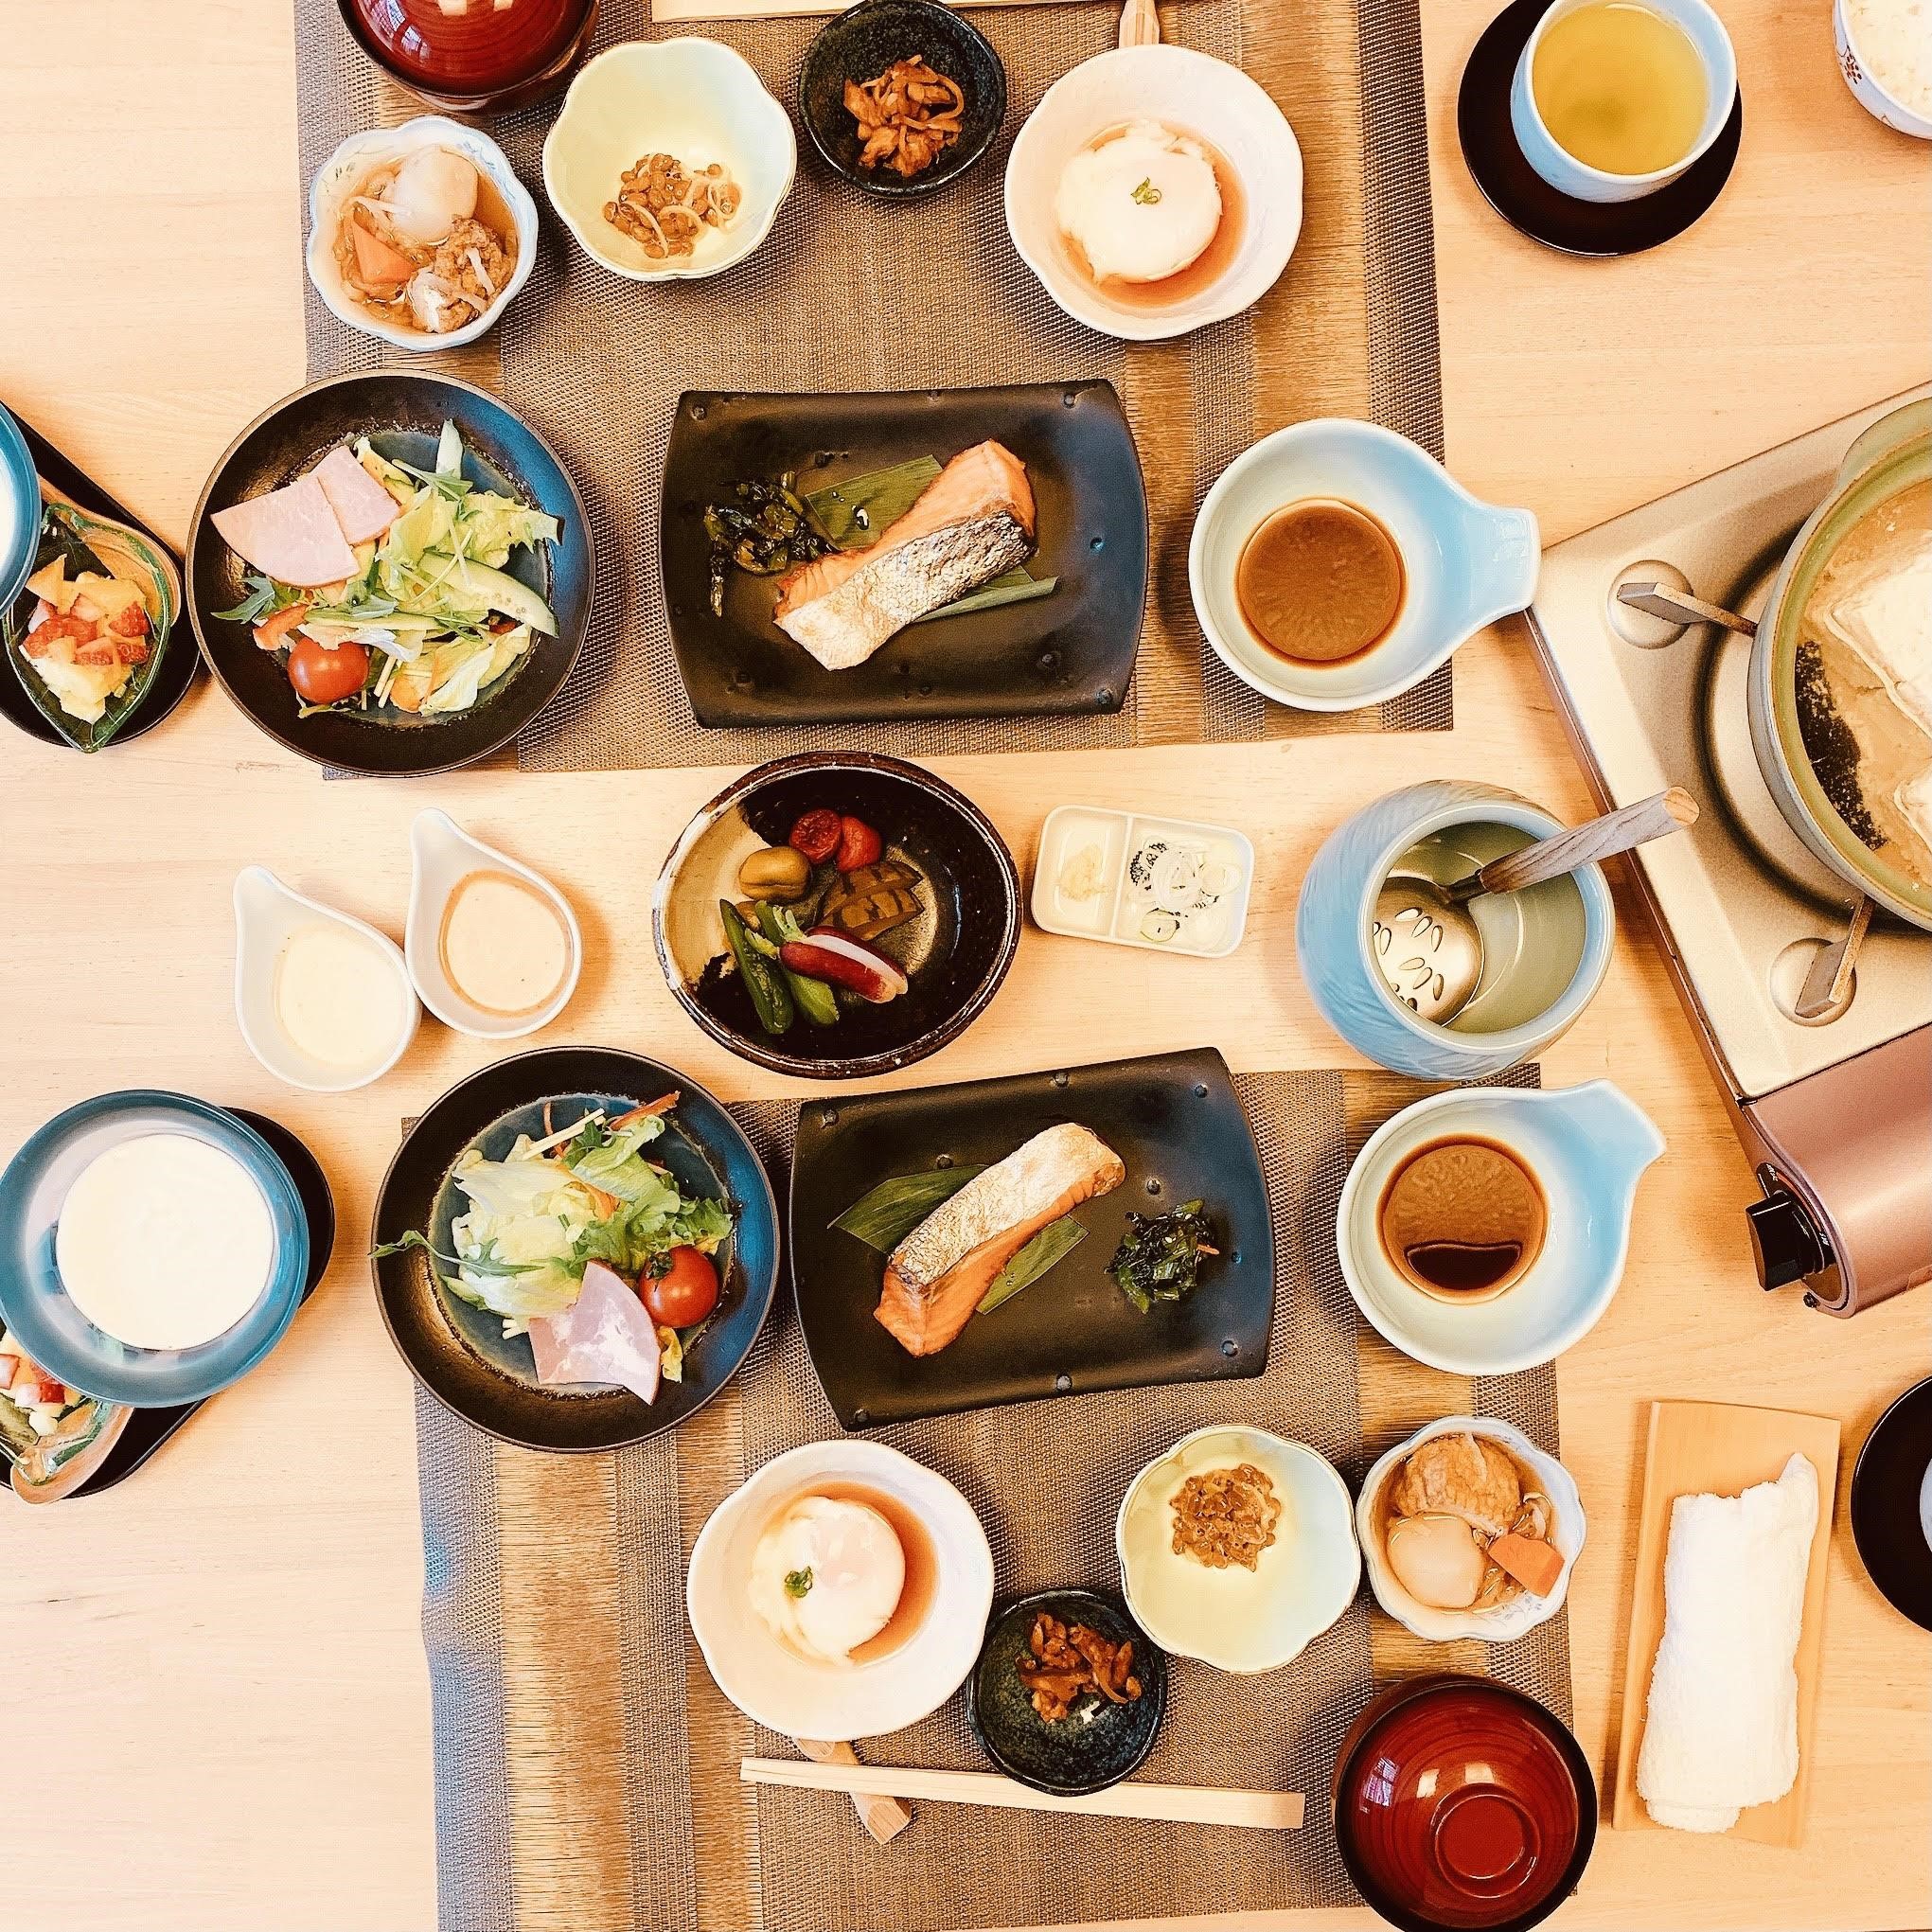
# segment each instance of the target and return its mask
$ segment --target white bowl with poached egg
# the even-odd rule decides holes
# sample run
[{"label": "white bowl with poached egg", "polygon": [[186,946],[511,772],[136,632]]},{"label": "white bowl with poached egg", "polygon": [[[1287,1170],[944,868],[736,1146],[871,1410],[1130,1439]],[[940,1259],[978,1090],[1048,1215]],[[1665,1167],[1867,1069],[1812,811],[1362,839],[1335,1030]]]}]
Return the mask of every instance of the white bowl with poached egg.
[{"label": "white bowl with poached egg", "polygon": [[1120,340],[1156,340],[1179,335],[1251,308],[1284,273],[1300,235],[1303,166],[1296,135],[1269,96],[1241,69],[1188,48],[1163,44],[1109,50],[1073,68],[1050,88],[1015,140],[1005,174],[1004,212],[1015,247],[1056,303],[1075,319]]},{"label": "white bowl with poached egg", "polygon": [[755,1722],[785,1736],[843,1740],[883,1734],[915,1723],[951,1697],[977,1661],[993,1597],[993,1564],[984,1528],[963,1495],[942,1477],[895,1450],[867,1441],[809,1444],[771,1459],[712,1514],[693,1548],[685,1591],[690,1623],[713,1677],[727,1697]]}]

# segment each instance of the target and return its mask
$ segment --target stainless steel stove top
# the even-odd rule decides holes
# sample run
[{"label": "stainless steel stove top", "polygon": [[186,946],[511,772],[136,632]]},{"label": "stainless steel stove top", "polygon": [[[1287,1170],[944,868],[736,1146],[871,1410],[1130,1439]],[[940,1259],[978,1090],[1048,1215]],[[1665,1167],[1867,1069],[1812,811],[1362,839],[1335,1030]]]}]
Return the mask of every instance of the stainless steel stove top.
[{"label": "stainless steel stove top", "polygon": [[1710,625],[1685,630],[1618,602],[1617,584],[1637,577],[1657,579],[1745,615],[1755,616],[1791,537],[1828,492],[1842,454],[1867,426],[1908,398],[1898,398],[1813,432],[1547,550],[1530,621],[1584,758],[1608,806],[1623,805],[1676,783],[1693,791],[1704,814],[1689,831],[1634,854],[1685,991],[1737,1098],[1758,1098],[1932,1022],[1932,935],[1893,922],[1875,923],[1859,956],[1852,997],[1826,1019],[1803,1023],[1791,1011],[1812,955],[1845,930],[1852,892],[1809,854],[1784,821],[1760,775],[1751,748],[1744,692],[1749,640]]}]

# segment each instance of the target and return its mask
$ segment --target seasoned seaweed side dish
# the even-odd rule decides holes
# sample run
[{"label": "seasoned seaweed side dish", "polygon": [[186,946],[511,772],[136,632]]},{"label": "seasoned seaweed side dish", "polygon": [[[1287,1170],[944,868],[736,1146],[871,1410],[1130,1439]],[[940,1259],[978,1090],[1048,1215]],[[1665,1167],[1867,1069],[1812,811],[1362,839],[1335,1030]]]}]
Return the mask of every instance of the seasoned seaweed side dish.
[{"label": "seasoned seaweed side dish", "polygon": [[1192,1200],[1155,1218],[1130,1213],[1127,1231],[1108,1270],[1126,1296],[1143,1314],[1149,1313],[1155,1302],[1179,1302],[1196,1288],[1201,1261],[1219,1252],[1212,1243],[1213,1231],[1200,1199]]},{"label": "seasoned seaweed side dish", "polygon": [[180,605],[172,568],[138,533],[62,501],[44,505],[33,572],[11,608],[0,615],[0,629],[13,671],[31,700],[66,742],[82,752],[95,752],[112,740],[151,685]]}]

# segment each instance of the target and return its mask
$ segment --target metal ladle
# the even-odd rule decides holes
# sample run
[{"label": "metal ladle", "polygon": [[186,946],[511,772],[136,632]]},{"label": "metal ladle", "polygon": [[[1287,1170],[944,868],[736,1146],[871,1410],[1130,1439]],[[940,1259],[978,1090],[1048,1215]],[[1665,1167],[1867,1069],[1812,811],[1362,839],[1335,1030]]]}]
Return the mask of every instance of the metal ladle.
[{"label": "metal ladle", "polygon": [[1625,851],[1691,825],[1699,815],[1695,801],[1682,789],[1674,788],[1500,857],[1450,885],[1414,873],[1392,873],[1378,892],[1374,913],[1374,948],[1378,968],[1396,998],[1424,1019],[1445,1025],[1468,1004],[1482,976],[1483,940],[1466,903],[1480,895],[1516,891],[1564,876],[1583,865]]}]

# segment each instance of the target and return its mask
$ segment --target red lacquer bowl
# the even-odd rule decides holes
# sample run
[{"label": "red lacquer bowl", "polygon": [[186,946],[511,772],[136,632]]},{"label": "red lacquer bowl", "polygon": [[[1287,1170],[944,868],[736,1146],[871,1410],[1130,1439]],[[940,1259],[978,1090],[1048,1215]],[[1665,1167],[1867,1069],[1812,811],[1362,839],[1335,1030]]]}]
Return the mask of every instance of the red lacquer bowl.
[{"label": "red lacquer bowl", "polygon": [[464,113],[502,109],[541,97],[558,88],[589,43],[598,0],[338,0],[346,26],[365,53],[404,86],[434,105]]},{"label": "red lacquer bowl", "polygon": [[1489,1678],[1444,1675],[1407,1679],[1380,1694],[1360,1713],[1338,1757],[1332,1796],[1338,1845],[1351,1877],[1366,1901],[1390,1923],[1409,1932],[1520,1932],[1545,1919],[1573,1891],[1594,1847],[1598,1796],[1587,1762],[1569,1730],[1536,1701]]}]

